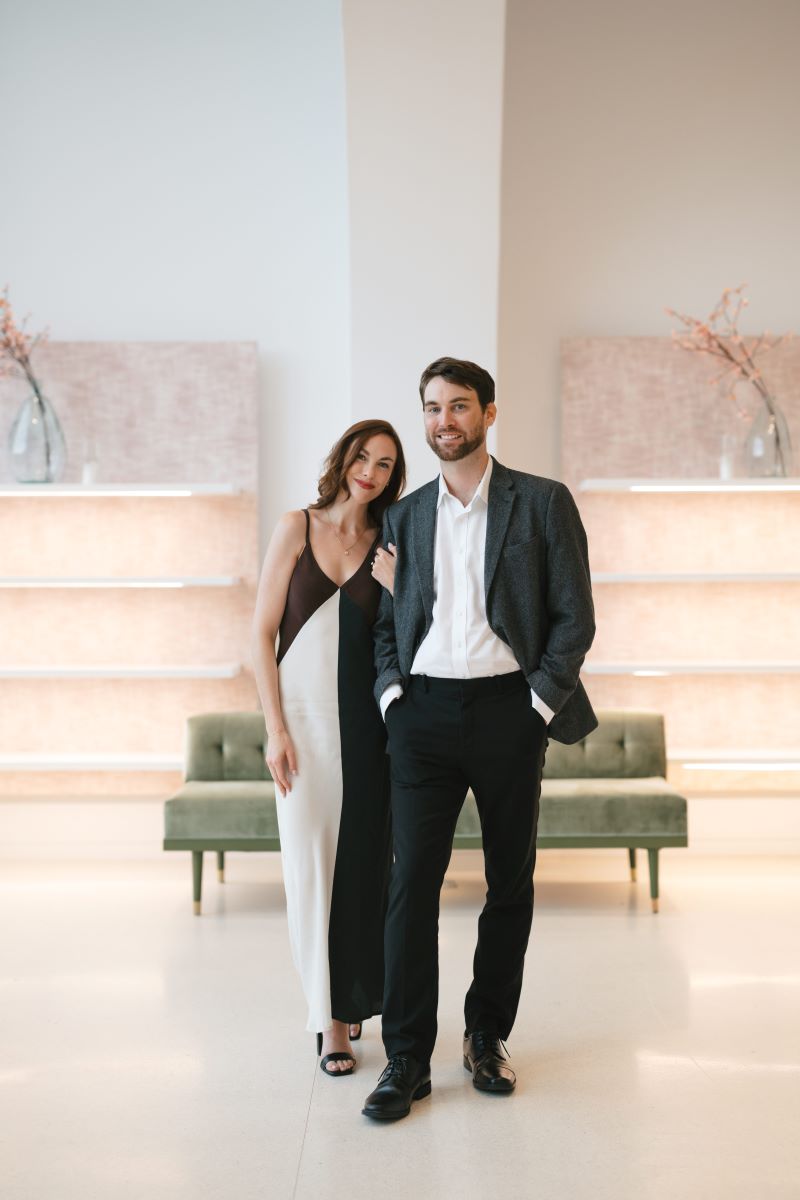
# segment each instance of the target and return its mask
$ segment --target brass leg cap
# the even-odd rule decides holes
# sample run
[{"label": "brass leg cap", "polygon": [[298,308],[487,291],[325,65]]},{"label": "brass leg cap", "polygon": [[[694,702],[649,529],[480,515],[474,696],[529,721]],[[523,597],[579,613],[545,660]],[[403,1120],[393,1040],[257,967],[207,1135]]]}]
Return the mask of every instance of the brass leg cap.
[{"label": "brass leg cap", "polygon": [[637,882],[637,867],[632,867],[630,873],[630,877],[632,882]]},{"label": "brass leg cap", "polygon": [[219,882],[225,882],[224,869],[218,869],[217,873]]},{"label": "brass leg cap", "polygon": [[660,899],[656,898],[651,900],[653,913],[659,913],[659,900]]},{"label": "brass leg cap", "polygon": [[201,915],[201,901],[193,901],[193,910],[195,915]]}]

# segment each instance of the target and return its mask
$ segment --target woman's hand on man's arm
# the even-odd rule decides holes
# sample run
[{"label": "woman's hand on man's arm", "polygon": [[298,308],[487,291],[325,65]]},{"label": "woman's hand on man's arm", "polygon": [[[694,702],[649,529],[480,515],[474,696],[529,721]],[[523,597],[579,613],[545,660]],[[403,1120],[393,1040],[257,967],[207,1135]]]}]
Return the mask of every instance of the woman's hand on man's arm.
[{"label": "woman's hand on man's arm", "polygon": [[393,595],[394,591],[394,582],[397,559],[397,550],[395,545],[389,541],[387,550],[380,546],[376,551],[372,566],[372,574],[376,581],[384,587]]}]

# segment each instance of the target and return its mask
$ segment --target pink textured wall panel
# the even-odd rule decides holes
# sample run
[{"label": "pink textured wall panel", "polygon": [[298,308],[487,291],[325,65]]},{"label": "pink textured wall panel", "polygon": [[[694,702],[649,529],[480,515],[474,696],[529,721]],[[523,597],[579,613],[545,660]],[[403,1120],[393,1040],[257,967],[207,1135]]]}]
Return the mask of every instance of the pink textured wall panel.
[{"label": "pink textured wall panel", "polygon": [[589,676],[583,679],[594,705],[603,708],[629,708],[659,711],[665,715],[667,746],[696,750],[725,747],[733,753],[741,749],[788,750],[796,749],[798,737],[798,676],[729,675],[725,676],[672,676],[664,678],[617,676]]},{"label": "pink textured wall panel", "polygon": [[588,535],[592,572],[800,572],[800,493],[704,494],[604,493],[577,492],[576,497]]},{"label": "pink textured wall panel", "polygon": [[26,680],[0,681],[0,696],[4,699],[13,685],[14,705],[4,704],[1,752],[57,754],[97,754],[178,753],[182,751],[186,716],[211,711],[257,710],[258,700],[252,676],[244,671],[234,679],[212,679]]},{"label": "pink textured wall panel", "polygon": [[237,574],[253,584],[258,574],[256,496],[251,492],[240,496],[173,498],[106,498],[0,499],[0,543],[3,547],[2,575],[25,576],[116,576],[127,577]]},{"label": "pink textured wall panel", "polygon": [[655,661],[784,661],[789,647],[795,647],[800,661],[800,584],[671,584],[628,583],[594,585],[597,632],[588,661],[606,662]]},{"label": "pink textured wall panel", "polygon": [[0,589],[0,662],[7,666],[61,666],[113,663],[132,666],[173,665],[234,661],[249,662],[251,625],[255,598],[254,588],[235,586],[231,588],[204,588],[136,590],[10,590]]},{"label": "pink textured wall panel", "polygon": [[[749,424],[736,416],[735,407],[707,382],[717,371],[718,358],[674,348],[671,338],[643,337],[565,339],[562,343],[562,461],[565,482],[574,490],[582,478],[717,478],[722,434],[731,431],[742,443]],[[796,453],[800,450],[800,338],[784,343],[763,359],[763,375],[788,418]]]},{"label": "pink textured wall panel", "polygon": [[[93,437],[98,464],[97,482],[234,482],[253,492],[257,487],[257,348],[255,343],[51,343],[42,344],[34,353],[34,369],[41,387],[56,409],[67,442],[68,466],[63,482],[80,482],[87,433]],[[0,381],[0,423],[6,431],[28,390],[24,381],[8,378]],[[3,455],[0,480],[11,480],[9,465]]]},{"label": "pink textured wall panel", "polygon": [[32,772],[11,770],[4,772],[2,782],[3,794],[9,797],[44,797],[62,800],[70,800],[94,796],[99,804],[111,797],[167,797],[177,791],[183,782],[182,771],[137,772],[129,771],[72,771]]}]

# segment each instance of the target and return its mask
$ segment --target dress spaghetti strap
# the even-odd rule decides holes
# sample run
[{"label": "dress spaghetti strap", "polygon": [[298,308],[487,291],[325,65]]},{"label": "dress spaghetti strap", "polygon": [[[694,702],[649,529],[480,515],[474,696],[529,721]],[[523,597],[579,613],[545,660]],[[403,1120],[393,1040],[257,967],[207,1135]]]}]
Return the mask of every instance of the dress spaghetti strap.
[{"label": "dress spaghetti strap", "polygon": [[306,520],[306,545],[308,546],[310,543],[310,517],[309,510],[306,508],[302,510],[304,512]]}]

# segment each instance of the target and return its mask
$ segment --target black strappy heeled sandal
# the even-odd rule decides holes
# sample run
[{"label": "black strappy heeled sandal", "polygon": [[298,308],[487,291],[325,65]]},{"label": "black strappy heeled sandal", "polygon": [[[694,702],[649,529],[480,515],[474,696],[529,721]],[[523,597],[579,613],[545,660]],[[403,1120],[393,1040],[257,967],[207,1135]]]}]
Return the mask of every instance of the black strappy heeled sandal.
[{"label": "black strappy heeled sandal", "polygon": [[[327,1077],[332,1078],[343,1077],[352,1074],[355,1069],[355,1059],[352,1053],[342,1052],[333,1052],[323,1057],[319,1065],[321,1070]],[[353,1065],[349,1068],[344,1070],[332,1072],[328,1071],[326,1067],[329,1062],[339,1062],[341,1061],[351,1061]],[[317,1033],[317,1055],[321,1055],[323,1035],[322,1033]]]},{"label": "black strappy heeled sandal", "polygon": [[[350,1024],[350,1042],[359,1041],[361,1038],[363,1030],[363,1022],[354,1022]],[[354,1035],[352,1032],[353,1027],[357,1028],[358,1032]]]}]

